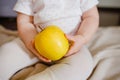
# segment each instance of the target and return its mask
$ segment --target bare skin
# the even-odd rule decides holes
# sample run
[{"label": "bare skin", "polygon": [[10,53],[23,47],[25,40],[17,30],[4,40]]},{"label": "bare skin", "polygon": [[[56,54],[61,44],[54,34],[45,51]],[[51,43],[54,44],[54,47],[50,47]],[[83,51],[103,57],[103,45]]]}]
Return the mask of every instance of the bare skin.
[{"label": "bare skin", "polygon": [[[73,35],[65,34],[65,35],[70,42],[72,42],[72,43],[68,52],[65,56],[66,57],[71,55],[74,54],[79,51],[82,46],[88,42],[89,42],[89,41],[97,30],[99,23],[99,17],[98,12],[96,6],[87,11],[83,13],[82,20],[82,21],[78,30],[76,34],[77,35],[71,36]],[[35,55],[40,59],[45,62],[51,62],[51,60],[45,58],[39,54],[36,50],[34,46],[34,37],[35,37],[37,33],[33,22],[33,16],[26,15],[21,13],[18,13],[17,20],[18,32],[20,37],[24,43],[27,48]]]}]

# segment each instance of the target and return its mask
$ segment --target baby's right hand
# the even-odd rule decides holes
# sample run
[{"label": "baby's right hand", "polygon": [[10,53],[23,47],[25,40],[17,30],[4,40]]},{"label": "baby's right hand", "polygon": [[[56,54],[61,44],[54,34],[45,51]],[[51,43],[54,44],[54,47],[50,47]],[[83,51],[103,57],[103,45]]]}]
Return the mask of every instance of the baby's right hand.
[{"label": "baby's right hand", "polygon": [[27,46],[28,49],[36,56],[41,60],[45,62],[50,62],[52,61],[40,55],[40,53],[38,53],[38,52],[35,48],[34,44],[34,40],[32,40]]}]

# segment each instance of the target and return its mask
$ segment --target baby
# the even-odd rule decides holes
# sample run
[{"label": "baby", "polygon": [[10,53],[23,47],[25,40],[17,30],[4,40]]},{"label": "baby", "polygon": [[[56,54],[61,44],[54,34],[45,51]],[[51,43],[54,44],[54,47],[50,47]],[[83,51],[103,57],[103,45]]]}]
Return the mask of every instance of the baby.
[{"label": "baby", "polygon": [[56,61],[53,65],[46,67],[46,69],[41,72],[39,72],[36,74],[26,78],[25,80],[85,80],[88,78],[92,71],[93,67],[93,62],[91,54],[88,49],[85,45],[92,37],[96,31],[98,27],[99,21],[99,17],[98,12],[96,6],[99,2],[96,0],[53,0],[49,1],[45,0],[18,0],[14,8],[14,10],[18,13],[17,16],[17,23],[18,31],[20,38],[18,38],[12,41],[1,46],[0,49],[0,77],[1,80],[9,80],[12,76],[17,74],[19,70],[34,64],[39,61],[39,64],[43,64],[41,62],[47,62],[51,63],[51,60],[47,59],[40,55],[39,54],[34,47],[34,38],[38,32],[40,32],[39,26],[43,28],[44,28],[49,25],[56,25],[60,27],[65,33],[66,38],[70,41],[73,42],[69,50],[62,60]]}]

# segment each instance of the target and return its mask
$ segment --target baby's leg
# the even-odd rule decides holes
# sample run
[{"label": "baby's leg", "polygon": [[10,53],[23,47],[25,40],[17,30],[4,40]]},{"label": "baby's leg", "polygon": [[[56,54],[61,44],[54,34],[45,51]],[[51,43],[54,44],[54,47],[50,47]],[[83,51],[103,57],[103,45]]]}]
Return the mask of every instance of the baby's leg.
[{"label": "baby's leg", "polygon": [[42,72],[30,77],[27,79],[25,80],[86,80],[88,78],[92,71],[93,67],[93,61],[91,56],[87,48],[84,47],[80,50],[81,51],[69,57],[65,58],[58,62],[54,65],[48,68]]},{"label": "baby's leg", "polygon": [[36,58],[33,56],[32,55],[26,48],[23,43],[18,37],[17,39],[16,39],[12,41],[2,45],[1,47],[0,45],[0,78],[2,78],[2,80],[8,80],[14,73],[23,68],[36,63],[38,61],[37,58]]}]

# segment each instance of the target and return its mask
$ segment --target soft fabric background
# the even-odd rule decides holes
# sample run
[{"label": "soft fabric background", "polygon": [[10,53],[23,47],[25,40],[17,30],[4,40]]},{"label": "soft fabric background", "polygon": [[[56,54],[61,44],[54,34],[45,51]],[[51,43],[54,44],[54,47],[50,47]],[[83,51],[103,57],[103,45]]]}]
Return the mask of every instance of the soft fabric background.
[{"label": "soft fabric background", "polygon": [[[110,26],[108,27],[100,27],[98,30],[98,31],[93,38],[87,45],[89,48],[93,56],[94,62],[94,68],[93,72],[89,78],[88,80],[120,80],[120,26]],[[8,30],[4,28],[2,27],[4,26],[0,26],[0,45],[4,45],[3,44],[12,40],[17,37],[18,37],[17,32],[18,31],[14,31]],[[19,74],[16,75],[13,80],[17,79],[20,75],[22,75],[24,76],[20,79],[22,80],[27,77],[29,77],[29,76],[39,72],[38,70],[40,70],[40,66],[37,66],[37,64],[34,66],[29,67],[31,68],[26,69]]]},{"label": "soft fabric background", "polygon": [[5,43],[10,41],[17,37],[17,31],[14,31],[6,29],[1,25],[0,26],[0,46]]}]

